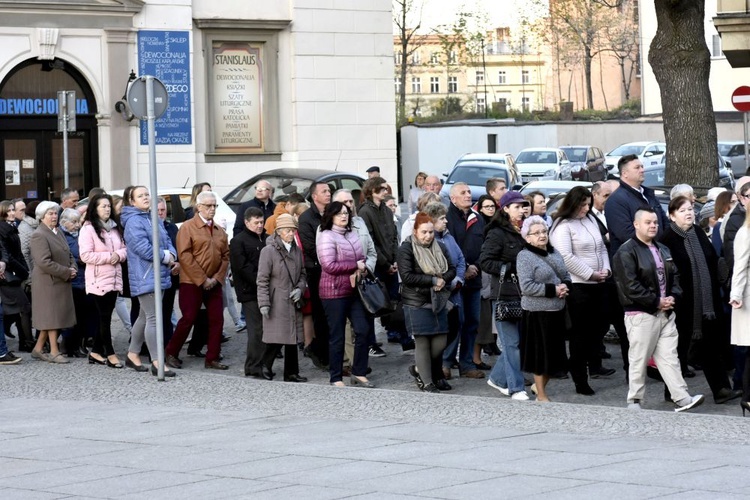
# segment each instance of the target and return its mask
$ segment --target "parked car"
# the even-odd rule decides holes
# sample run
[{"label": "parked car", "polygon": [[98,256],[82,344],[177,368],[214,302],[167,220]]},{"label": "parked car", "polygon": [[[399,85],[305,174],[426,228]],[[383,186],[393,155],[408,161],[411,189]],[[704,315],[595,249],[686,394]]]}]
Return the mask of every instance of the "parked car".
[{"label": "parked car", "polygon": [[515,175],[507,165],[483,161],[464,161],[457,164],[448,175],[441,190],[440,194],[443,200],[450,200],[450,189],[456,182],[463,182],[469,185],[472,195],[472,199],[475,203],[481,195],[486,194],[486,183],[490,178],[497,177],[505,179],[509,189],[518,184],[518,180]]},{"label": "parked car", "polygon": [[514,158],[511,153],[468,153],[461,156],[455,163],[454,167],[460,163],[468,161],[486,161],[508,166],[510,168],[511,172],[515,174],[514,178],[515,180],[513,185],[520,183],[521,176],[519,172]]},{"label": "parked car", "polygon": [[727,163],[734,174],[735,177],[741,177],[748,174],[748,166],[745,161],[745,146],[744,141],[718,141],[719,153]]},{"label": "parked car", "polygon": [[619,177],[619,173],[617,166],[619,159],[623,156],[634,154],[638,156],[643,163],[644,167],[658,164],[662,159],[666,150],[666,144],[663,142],[641,141],[622,144],[605,155],[605,162],[608,174],[608,177]]},{"label": "parked car", "polygon": [[571,176],[573,180],[588,181],[594,182],[607,179],[607,173],[604,156],[601,150],[597,147],[589,145],[583,145],[581,146],[559,146],[563,150],[570,161],[571,167]]},{"label": "parked car", "polygon": [[[649,187],[664,186],[666,177],[666,155],[664,155],[661,162],[655,165],[644,166],[644,175],[645,179],[643,184]],[[735,178],[733,173],[722,156],[720,155],[718,160],[719,180],[719,187],[734,190]]]},{"label": "parked car", "polygon": [[332,193],[340,188],[351,190],[355,201],[359,202],[362,187],[366,179],[360,175],[354,173],[340,172],[329,170],[282,168],[267,171],[250,178],[231,191],[223,199],[235,212],[241,204],[255,198],[255,185],[262,180],[269,182],[274,190],[272,194],[274,201],[285,195],[296,193],[300,194],[310,201],[310,187],[313,182],[325,182],[329,184]]},{"label": "parked car", "polygon": [[538,191],[543,193],[548,200],[561,194],[565,194],[575,187],[578,186],[583,186],[589,189],[593,186],[593,182],[581,181],[534,181],[525,185],[520,189],[520,193],[526,195],[531,192]]},{"label": "parked car", "polygon": [[571,180],[570,162],[564,151],[558,148],[528,148],[521,151],[516,159],[516,163],[522,178],[523,183],[539,180]]}]

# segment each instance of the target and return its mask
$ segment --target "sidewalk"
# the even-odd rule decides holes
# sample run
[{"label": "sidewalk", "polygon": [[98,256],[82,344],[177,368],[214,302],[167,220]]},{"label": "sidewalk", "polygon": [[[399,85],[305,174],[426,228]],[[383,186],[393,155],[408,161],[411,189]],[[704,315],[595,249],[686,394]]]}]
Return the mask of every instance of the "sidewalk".
[{"label": "sidewalk", "polygon": [[21,365],[0,369],[0,427],[3,439],[0,454],[3,499],[103,498],[335,498],[380,499],[437,498],[584,498],[596,495],[617,498],[744,498],[750,484],[749,421],[736,417],[654,411],[633,412],[623,408],[557,403],[514,402],[506,398],[438,395],[392,390],[340,389],[324,385],[275,382],[219,376],[207,371],[184,371],[175,379],[158,383],[152,375],[77,363],[65,366],[26,361]]}]

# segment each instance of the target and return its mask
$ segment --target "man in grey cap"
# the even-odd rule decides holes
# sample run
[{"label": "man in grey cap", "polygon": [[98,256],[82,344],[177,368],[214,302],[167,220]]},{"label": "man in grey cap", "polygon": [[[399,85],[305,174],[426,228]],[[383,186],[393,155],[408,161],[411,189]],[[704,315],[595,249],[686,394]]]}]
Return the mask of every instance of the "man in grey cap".
[{"label": "man in grey cap", "polygon": [[380,177],[380,168],[377,166],[370,166],[366,171],[367,175],[368,173],[368,178]]}]

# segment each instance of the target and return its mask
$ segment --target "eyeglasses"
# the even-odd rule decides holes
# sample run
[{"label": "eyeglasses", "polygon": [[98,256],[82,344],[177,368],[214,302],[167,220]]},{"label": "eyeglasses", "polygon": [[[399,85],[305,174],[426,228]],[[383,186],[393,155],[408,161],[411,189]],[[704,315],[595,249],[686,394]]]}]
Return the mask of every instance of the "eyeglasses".
[{"label": "eyeglasses", "polygon": [[496,209],[496,205],[492,204],[490,205],[484,205],[480,208],[483,210],[494,210]]},{"label": "eyeglasses", "polygon": [[542,230],[531,233],[528,233],[528,235],[537,237],[540,236],[545,236],[548,234],[548,230]]},{"label": "eyeglasses", "polygon": [[215,209],[219,206],[216,204],[200,204],[203,206],[210,209]]}]

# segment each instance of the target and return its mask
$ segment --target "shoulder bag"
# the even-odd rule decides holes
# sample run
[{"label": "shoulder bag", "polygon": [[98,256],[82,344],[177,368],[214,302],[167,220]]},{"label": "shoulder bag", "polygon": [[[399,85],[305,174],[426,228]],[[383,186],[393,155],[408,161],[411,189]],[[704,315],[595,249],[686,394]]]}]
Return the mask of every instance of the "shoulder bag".
[{"label": "shoulder bag", "polygon": [[368,313],[377,317],[395,312],[395,306],[391,301],[385,284],[376,277],[368,270],[365,275],[358,278],[356,284],[356,289],[361,301]]},{"label": "shoulder bag", "polygon": [[511,273],[510,278],[506,280],[506,275],[508,268],[508,263],[504,263],[501,268],[500,275],[500,280],[495,309],[495,321],[519,321],[522,316],[521,300],[520,299],[521,293],[516,274]]}]

